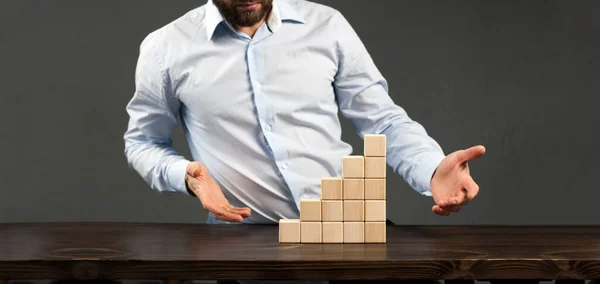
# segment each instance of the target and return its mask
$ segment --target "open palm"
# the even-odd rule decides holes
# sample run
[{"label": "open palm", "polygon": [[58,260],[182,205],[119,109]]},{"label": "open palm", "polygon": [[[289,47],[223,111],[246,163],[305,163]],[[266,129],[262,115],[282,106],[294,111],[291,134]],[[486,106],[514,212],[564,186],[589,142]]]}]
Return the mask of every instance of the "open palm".
[{"label": "open palm", "polygon": [[251,213],[250,209],[246,207],[242,208],[232,207],[224,195],[221,189],[209,173],[205,166],[198,162],[191,162],[187,169],[186,182],[191,191],[195,194],[202,204],[204,209],[213,214],[216,219],[231,222],[243,222],[244,218],[250,217]]},{"label": "open palm", "polygon": [[471,177],[468,162],[476,159],[482,156],[486,149],[480,145],[464,150],[456,151],[445,157],[436,170],[431,182],[431,189],[434,201],[437,204],[432,207],[432,211],[438,215],[447,216],[454,212],[459,212],[462,206],[466,205],[479,193],[479,187]]}]

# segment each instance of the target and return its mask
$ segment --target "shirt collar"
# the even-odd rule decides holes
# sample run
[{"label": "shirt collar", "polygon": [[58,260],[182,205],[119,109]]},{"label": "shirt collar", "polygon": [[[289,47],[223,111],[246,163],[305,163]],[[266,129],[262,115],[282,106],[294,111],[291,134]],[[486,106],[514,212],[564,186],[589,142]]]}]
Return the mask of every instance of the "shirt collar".
[{"label": "shirt collar", "polygon": [[[285,0],[273,0],[273,8],[267,20],[267,24],[270,30],[274,33],[280,29],[283,21],[288,20],[305,23],[305,19]],[[224,20],[218,9],[214,4],[212,0],[208,0],[207,5],[207,9],[205,19],[205,24],[207,36],[209,40],[212,38],[217,27]]]}]

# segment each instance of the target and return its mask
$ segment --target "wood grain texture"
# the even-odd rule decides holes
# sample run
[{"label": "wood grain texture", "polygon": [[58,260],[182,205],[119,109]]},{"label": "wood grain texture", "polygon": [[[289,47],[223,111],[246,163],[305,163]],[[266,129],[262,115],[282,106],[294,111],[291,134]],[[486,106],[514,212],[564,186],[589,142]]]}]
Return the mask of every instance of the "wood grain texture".
[{"label": "wood grain texture", "polygon": [[321,200],[342,200],[343,198],[342,192],[343,186],[343,182],[341,177],[323,177],[321,181]]},{"label": "wood grain texture", "polygon": [[352,155],[354,156],[346,156],[342,157],[342,178],[364,178],[364,157],[362,156]]},{"label": "wood grain texture", "polygon": [[364,136],[364,146],[363,152],[365,157],[386,157],[386,135],[380,135],[368,134]]},{"label": "wood grain texture", "polygon": [[278,225],[141,224],[131,223],[46,223],[42,224],[0,224],[0,279],[28,280],[33,279],[275,279],[484,279],[520,278],[525,279],[600,279],[600,227],[586,226],[403,226],[387,226],[387,244],[278,244]]},{"label": "wood grain texture", "polygon": [[366,243],[385,243],[386,241],[386,226],[385,222],[365,222],[364,225],[364,239]]},{"label": "wood grain texture", "polygon": [[365,231],[364,227],[365,223],[363,222],[344,222],[343,231],[343,237],[344,243],[364,243],[364,235]]},{"label": "wood grain texture", "polygon": [[364,179],[352,179],[344,178],[343,181],[343,200],[364,200],[365,188],[365,184]]},{"label": "wood grain texture", "polygon": [[344,237],[344,223],[342,222],[323,222],[322,225],[322,239],[323,243],[343,243]]},{"label": "wood grain texture", "polygon": [[343,201],[341,200],[323,200],[322,203],[322,221],[325,222],[339,222],[343,221]]},{"label": "wood grain texture", "polygon": [[364,203],[365,208],[364,209],[364,213],[365,221],[370,222],[386,222],[386,200],[365,200]]},{"label": "wood grain texture", "polygon": [[364,177],[367,179],[386,179],[386,157],[366,157],[364,160]]},{"label": "wood grain texture", "polygon": [[300,225],[301,225],[300,236],[301,243],[321,243],[322,241],[322,222],[306,222],[302,221]]},{"label": "wood grain texture", "polygon": [[301,232],[300,224],[300,220],[296,219],[283,219],[279,221],[279,243],[300,243],[300,230]]},{"label": "wood grain texture", "polygon": [[320,199],[304,199],[300,201],[300,221],[305,222],[320,222],[322,219],[322,204]]},{"label": "wood grain texture", "polygon": [[386,179],[365,179],[365,199],[368,200],[386,200]]},{"label": "wood grain texture", "polygon": [[360,222],[364,221],[365,216],[364,214],[365,202],[362,200],[343,200],[343,222]]}]

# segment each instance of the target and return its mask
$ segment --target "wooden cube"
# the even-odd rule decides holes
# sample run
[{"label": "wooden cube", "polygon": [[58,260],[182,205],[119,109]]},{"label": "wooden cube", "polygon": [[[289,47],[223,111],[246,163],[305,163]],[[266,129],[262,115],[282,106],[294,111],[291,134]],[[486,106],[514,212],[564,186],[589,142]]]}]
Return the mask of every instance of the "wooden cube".
[{"label": "wooden cube", "polygon": [[316,222],[320,222],[321,220],[321,200],[319,199],[303,199],[302,201],[301,199],[300,214],[300,220],[303,222],[311,221]]},{"label": "wooden cube", "polygon": [[325,243],[343,243],[343,238],[344,234],[343,227],[344,222],[323,222],[322,225],[322,242]]},{"label": "wooden cube", "polygon": [[365,221],[368,222],[386,221],[386,201],[384,200],[366,200],[365,203]]},{"label": "wooden cube", "polygon": [[364,236],[365,240],[365,243],[386,243],[386,223],[384,222],[365,222],[365,232]]},{"label": "wooden cube", "polygon": [[323,177],[321,181],[321,200],[342,200],[343,196],[342,194],[343,186],[342,177]]},{"label": "wooden cube", "polygon": [[365,223],[363,222],[344,222],[343,231],[344,231],[343,238],[344,243],[364,243],[364,231],[365,233],[364,227]]},{"label": "wooden cube", "polygon": [[341,200],[323,200],[322,203],[322,221],[325,222],[339,222],[343,221],[343,201]]},{"label": "wooden cube", "polygon": [[344,211],[344,215],[343,217],[345,222],[351,221],[352,222],[363,222],[364,220],[364,201],[362,200],[344,200],[343,211]]},{"label": "wooden cube", "polygon": [[371,134],[369,135],[365,135],[364,140],[364,157],[386,157],[386,135],[375,135]]},{"label": "wooden cube", "polygon": [[281,219],[279,222],[279,243],[300,243],[300,220],[296,219]]},{"label": "wooden cube", "polygon": [[301,238],[301,243],[321,243],[322,241],[322,223],[320,222],[305,222],[301,221],[301,230],[300,234]]},{"label": "wooden cube", "polygon": [[363,156],[344,156],[342,162],[342,178],[364,178],[364,163],[365,161]]},{"label": "wooden cube", "polygon": [[365,160],[365,171],[364,169],[365,178],[374,179],[372,178],[381,179],[385,179],[386,177],[386,158],[384,157],[366,157]]},{"label": "wooden cube", "polygon": [[365,199],[368,200],[386,200],[386,179],[365,179]]},{"label": "wooden cube", "polygon": [[344,178],[343,181],[343,199],[346,200],[362,200],[364,199],[365,187],[364,179],[350,179]]}]

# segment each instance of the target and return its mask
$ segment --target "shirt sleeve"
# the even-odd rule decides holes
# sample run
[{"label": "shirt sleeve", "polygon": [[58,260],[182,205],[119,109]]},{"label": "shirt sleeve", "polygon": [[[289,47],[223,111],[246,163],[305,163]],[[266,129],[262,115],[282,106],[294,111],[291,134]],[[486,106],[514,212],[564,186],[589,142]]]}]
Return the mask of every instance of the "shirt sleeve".
[{"label": "shirt sleeve", "polygon": [[411,119],[403,108],[395,104],[389,95],[387,82],[377,68],[366,48],[347,20],[338,11],[335,23],[336,44],[338,55],[338,72],[335,78],[334,87],[339,108],[343,116],[350,121],[360,137],[364,138],[365,134],[382,134],[386,136],[387,144],[387,164],[408,183],[411,187],[422,195],[431,196],[430,182],[434,172],[445,156],[441,147],[434,139],[430,137],[422,125]]},{"label": "shirt sleeve", "polygon": [[150,35],[140,44],[140,51],[135,74],[135,93],[126,107],[129,118],[128,127],[124,135],[125,153],[129,166],[135,170],[152,188],[161,192],[176,192],[189,194],[186,188],[184,179],[189,161],[175,151],[172,144],[172,131],[178,124],[177,116],[179,112],[180,102],[170,91],[167,76],[161,56]]}]

